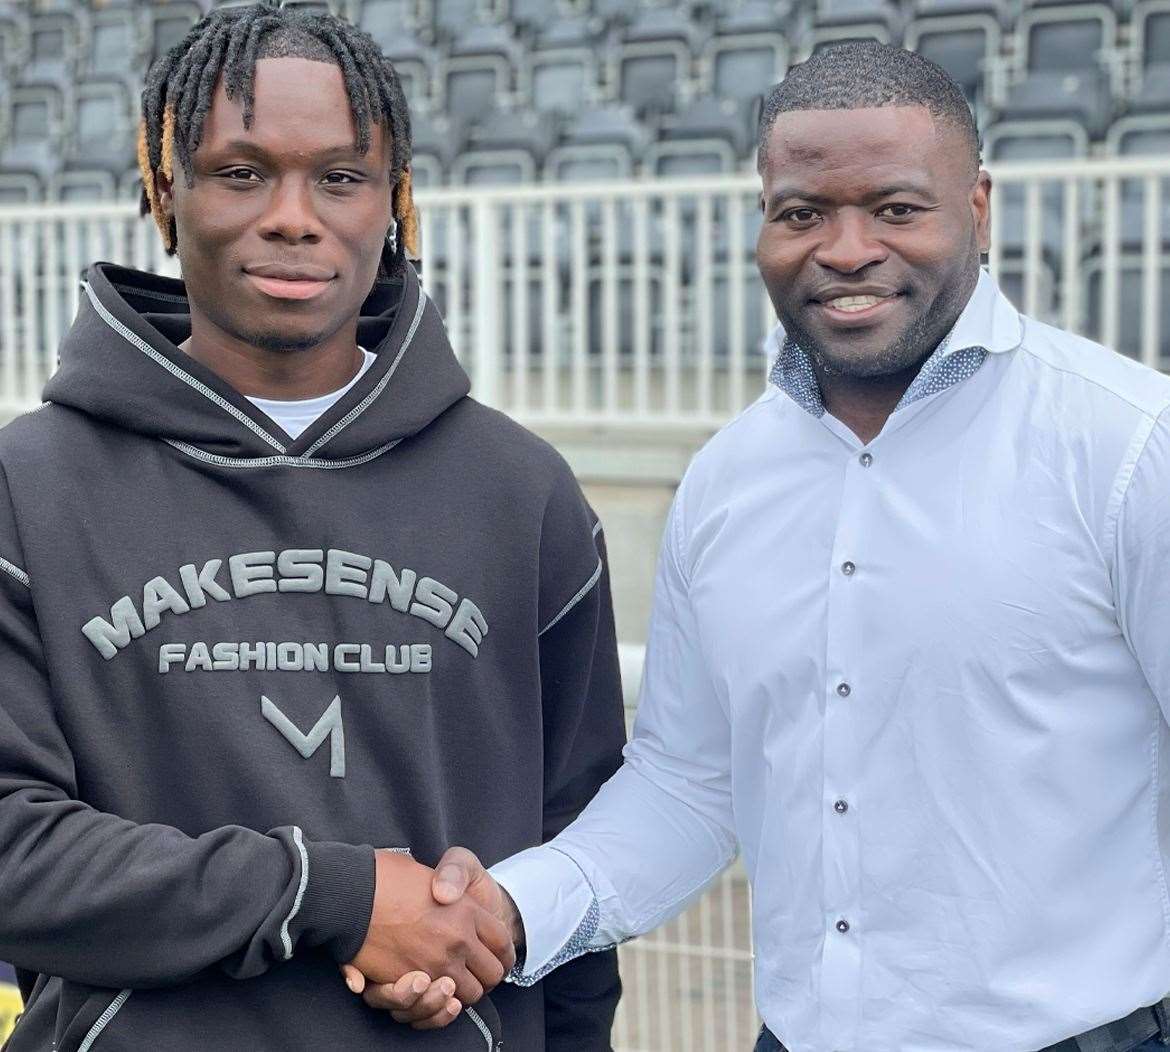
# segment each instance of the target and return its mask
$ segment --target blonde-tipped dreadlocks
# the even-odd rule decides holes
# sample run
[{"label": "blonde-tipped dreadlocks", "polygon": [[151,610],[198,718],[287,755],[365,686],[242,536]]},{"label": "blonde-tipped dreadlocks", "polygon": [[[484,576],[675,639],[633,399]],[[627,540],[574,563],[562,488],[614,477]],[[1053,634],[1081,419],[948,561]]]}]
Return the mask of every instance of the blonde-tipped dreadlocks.
[{"label": "blonde-tipped dreadlocks", "polygon": [[198,146],[217,80],[222,75],[227,98],[242,97],[244,127],[250,128],[253,120],[255,66],[259,58],[292,56],[334,62],[340,67],[357,131],[359,153],[368,150],[372,123],[384,123],[391,139],[392,212],[406,257],[419,258],[419,222],[412,195],[410,174],[411,142],[410,115],[397,73],[370,35],[330,15],[309,15],[277,6],[274,0],[252,6],[217,9],[194,25],[185,38],[152,66],[145,80],[138,140],[138,162],[143,182],[139,213],[152,215],[160,230],[167,254],[174,254],[178,245],[174,220],[162,211],[153,177],[160,172],[173,182],[176,155],[190,187],[193,183],[191,156]]}]

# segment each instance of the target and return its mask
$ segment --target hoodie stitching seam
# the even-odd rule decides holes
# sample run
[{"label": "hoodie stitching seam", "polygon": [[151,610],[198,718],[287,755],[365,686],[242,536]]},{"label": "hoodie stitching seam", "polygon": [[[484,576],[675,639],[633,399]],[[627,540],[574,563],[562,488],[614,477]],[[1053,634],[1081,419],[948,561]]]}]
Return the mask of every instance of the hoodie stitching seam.
[{"label": "hoodie stitching seam", "polygon": [[309,861],[303,841],[303,833],[299,826],[293,826],[293,840],[300,857],[301,872],[297,891],[291,911],[283,921],[280,931],[280,935],[283,945],[286,960],[290,960],[293,955],[293,946],[289,929],[291,923],[301,909],[308,881],[309,871]]},{"label": "hoodie stitching seam", "polygon": [[386,374],[363,400],[309,447],[301,456],[307,458],[336,436],[359,416],[382,392],[389,383],[407,350],[411,344],[419,326],[428,298],[420,289],[415,314],[402,346]]},{"label": "hoodie stitching seam", "polygon": [[79,1047],[78,1052],[88,1052],[98,1038],[132,994],[132,989],[122,989],[94,1024]]},{"label": "hoodie stitching seam", "polygon": [[279,467],[292,467],[333,470],[357,467],[369,462],[394,448],[403,439],[396,439],[368,452],[342,460],[334,460],[288,456],[273,456],[257,458],[233,458],[209,453],[190,444],[179,440],[164,438],[164,442],[181,452],[195,459],[217,466],[236,469]]},{"label": "hoodie stitching seam", "polygon": [[31,589],[31,581],[29,575],[22,569],[4,558],[0,557],[0,570],[4,571],[26,587]]},{"label": "hoodie stitching seam", "polygon": [[128,342],[180,380],[187,384],[257,434],[281,453],[285,453],[287,449],[265,431],[262,427],[190,374],[161,354],[115,318],[97,298],[88,282],[84,287],[89,300],[105,323]]},{"label": "hoodie stitching seam", "polygon": [[489,1052],[492,1052],[493,1046],[493,1041],[490,1029],[480,1015],[473,1008],[467,1007],[466,1013],[479,1030],[486,1041]]},{"label": "hoodie stitching seam", "polygon": [[162,301],[185,304],[189,302],[188,297],[184,296],[139,288],[121,284],[111,281],[111,285],[117,290],[125,295],[132,295],[156,299]]},{"label": "hoodie stitching seam", "polygon": [[538,632],[538,636],[542,635],[553,627],[571,611],[597,583],[600,577],[602,569],[602,563],[599,557],[596,569],[591,576],[580,589],[545,627]]}]

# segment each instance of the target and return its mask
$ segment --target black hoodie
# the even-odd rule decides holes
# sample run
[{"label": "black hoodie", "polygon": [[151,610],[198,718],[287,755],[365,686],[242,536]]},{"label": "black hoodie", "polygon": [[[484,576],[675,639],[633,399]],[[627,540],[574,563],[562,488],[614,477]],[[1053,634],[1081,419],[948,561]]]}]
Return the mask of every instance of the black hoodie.
[{"label": "black hoodie", "polygon": [[373,846],[399,848],[432,865],[450,844],[467,845],[489,864],[558,833],[618,766],[624,731],[603,535],[565,462],[545,443],[471,397],[439,316],[410,267],[398,281],[379,281],[364,304],[357,338],[378,360],[342,399],[295,441],[240,394],[177,347],[190,333],[183,283],[102,263],[92,267],[43,407],[0,431],[0,958],[15,963],[28,1006],[7,1047],[14,1051],[413,1049],[484,1051],[502,1038],[510,1052],[605,1049],[619,990],[613,953],[582,959],[529,990],[505,984],[443,1031],[411,1031],[348,992],[337,969],[361,947],[372,909]]}]

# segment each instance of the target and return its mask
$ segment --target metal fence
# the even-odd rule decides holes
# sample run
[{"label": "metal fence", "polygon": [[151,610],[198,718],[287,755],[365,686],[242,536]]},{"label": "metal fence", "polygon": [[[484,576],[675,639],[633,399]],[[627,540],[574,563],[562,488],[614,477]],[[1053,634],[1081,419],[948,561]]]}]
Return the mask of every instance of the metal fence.
[{"label": "metal fence", "polygon": [[[775,320],[752,258],[759,224],[754,175],[694,180],[429,190],[418,195],[423,222],[423,283],[446,317],[452,343],[472,376],[475,396],[533,425],[715,428],[755,396],[764,380],[763,338]],[[1170,366],[1170,158],[1121,159],[993,166],[992,250],[988,267],[1024,312],[1100,340],[1159,368]],[[625,987],[613,1040],[620,1052],[704,1052],[750,1048],[758,1023],[753,1007],[748,887],[738,864],[682,917],[620,950]],[[0,413],[36,405],[79,297],[77,278],[86,263],[97,258],[175,275],[177,264],[163,255],[154,227],[129,204],[59,205],[0,209]],[[641,648],[622,647],[630,714],[641,669]]]},{"label": "metal fence", "polygon": [[[750,920],[750,897],[746,875],[738,862],[722,874],[708,892],[679,917],[650,934],[621,946],[619,954],[624,991],[615,1023],[613,1041],[616,1052],[750,1052],[760,1024],[754,1006]],[[628,726],[632,727],[645,652],[642,645],[623,644],[619,647]]]},{"label": "metal fence", "polygon": [[[763,379],[762,339],[775,321],[753,260],[759,224],[755,175],[615,183],[431,189],[418,194],[423,227],[423,282],[444,313],[455,349],[472,375],[476,396],[532,425],[718,427],[756,395]],[[1170,363],[1170,157],[993,164],[992,248],[988,267],[1026,313],[1092,337],[1161,368]],[[0,410],[35,405],[44,380],[54,367],[59,340],[77,306],[79,272],[88,261],[103,259],[175,275],[177,263],[163,256],[153,224],[128,204],[0,207]]]}]

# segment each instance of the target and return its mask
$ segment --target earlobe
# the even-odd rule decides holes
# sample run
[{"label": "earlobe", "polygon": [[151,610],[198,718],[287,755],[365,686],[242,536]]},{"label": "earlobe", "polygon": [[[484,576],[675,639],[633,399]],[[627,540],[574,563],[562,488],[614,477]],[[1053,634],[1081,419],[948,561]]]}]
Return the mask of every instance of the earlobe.
[{"label": "earlobe", "polygon": [[162,172],[155,172],[155,181],[156,193],[160,210],[168,217],[173,217],[173,200],[170,180]]}]

